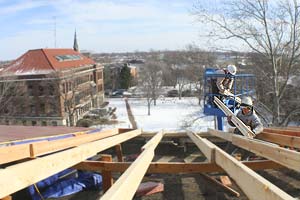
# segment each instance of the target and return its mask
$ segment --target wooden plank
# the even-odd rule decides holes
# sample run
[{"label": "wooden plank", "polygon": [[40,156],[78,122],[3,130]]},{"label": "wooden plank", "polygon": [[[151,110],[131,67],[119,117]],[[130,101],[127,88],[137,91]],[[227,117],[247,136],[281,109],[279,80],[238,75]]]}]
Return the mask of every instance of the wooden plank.
[{"label": "wooden plank", "polygon": [[[214,145],[215,151],[215,162],[225,170],[236,182],[249,198],[254,200],[258,199],[263,200],[277,200],[282,199],[280,200],[285,200],[294,199],[292,197],[256,173],[229,155],[221,149],[215,145],[211,143],[211,145]],[[237,136],[249,141],[250,139],[246,138],[242,136]],[[233,143],[235,137],[238,137],[233,135]]]},{"label": "wooden plank", "polygon": [[124,162],[123,154],[122,149],[122,148],[121,144],[119,144],[115,146],[115,148],[117,156],[119,162]]},{"label": "wooden plank", "polygon": [[228,107],[226,107],[224,103],[219,99],[215,96],[214,99],[214,101],[219,108],[223,111],[226,116],[230,116],[231,118],[231,120],[234,124],[240,131],[244,136],[251,138],[255,137],[255,134],[237,117],[232,112]]},{"label": "wooden plank", "polygon": [[149,141],[141,154],[132,164],[122,175],[110,189],[103,195],[101,199],[103,200],[118,199],[131,200],[133,197],[140,183],[148,168],[150,163],[154,156],[154,151],[156,147],[162,138],[163,136],[163,132],[160,132],[156,135]]},{"label": "wooden plank", "polygon": [[209,130],[210,133],[216,136],[217,136],[232,142],[235,145],[245,149],[263,157],[267,158],[284,166],[297,171],[300,171],[300,153],[298,152],[283,148],[275,144],[260,140],[254,139],[245,138],[245,137],[237,135],[232,135],[230,140],[230,137],[224,137],[224,134],[228,134],[226,133],[221,131]]},{"label": "wooden plank", "polygon": [[231,182],[229,177],[227,176],[220,176],[220,180],[222,184],[229,187],[232,186],[232,182]]},{"label": "wooden plank", "polygon": [[161,140],[164,135],[164,131],[159,131],[161,132],[158,132],[155,136],[150,139],[152,140],[150,140],[144,145],[142,145],[144,146],[140,148],[143,150],[144,150],[148,148],[153,145],[158,145],[158,144]]},{"label": "wooden plank", "polygon": [[[106,192],[113,184],[113,180],[111,171],[102,170],[101,175],[102,173],[103,183],[103,191]],[[106,155],[102,154],[101,157],[101,161],[113,162],[112,161],[112,156],[110,155]]]},{"label": "wooden plank", "polygon": [[300,148],[300,137],[298,137],[286,135],[272,133],[268,133],[264,132],[257,135],[257,139],[259,139],[271,142],[282,145],[296,148]]},{"label": "wooden plank", "polygon": [[81,132],[76,134],[76,137],[52,141],[41,141],[29,144],[25,144],[17,145],[10,146],[0,147],[0,164],[8,163],[14,161],[45,154],[65,149],[79,145],[88,142],[100,139],[114,135],[118,134],[118,129],[113,129],[91,134],[82,134]]},{"label": "wooden plank", "polygon": [[283,191],[279,188],[250,169],[232,157],[222,150],[216,146],[216,163],[224,169],[230,177],[234,179],[235,181],[247,196],[251,200],[294,200],[294,198],[288,194]]},{"label": "wooden plank", "polygon": [[4,147],[0,147],[0,164],[8,163],[14,161],[30,157],[30,145],[28,144],[23,144],[19,145],[16,145]]},{"label": "wooden plank", "polygon": [[209,128],[208,129],[208,133],[212,135],[223,139],[227,141],[232,141],[232,135],[234,134],[227,132],[221,131]]},{"label": "wooden plank", "polygon": [[36,156],[45,154],[65,149],[76,146],[93,141],[98,140],[115,135],[119,134],[118,129],[113,129],[111,130],[106,130],[89,134],[82,134],[75,137],[58,140],[52,141],[47,141],[35,143],[32,143],[32,147],[33,157]]},{"label": "wooden plank", "polygon": [[12,196],[7,196],[5,197],[0,199],[1,200],[12,200]]},{"label": "wooden plank", "polygon": [[240,195],[240,193],[239,193],[228,186],[226,185],[224,185],[215,179],[203,173],[201,173],[201,176],[207,180],[211,182],[217,186],[221,188],[226,192],[236,197],[239,197]]},{"label": "wooden plank", "polygon": [[202,138],[199,136],[191,132],[188,132],[187,134],[190,138],[196,145],[205,156],[207,158],[208,162],[214,162],[214,145],[206,139]]},{"label": "wooden plank", "polygon": [[[217,165],[213,163],[206,163],[202,162],[198,163],[188,163],[174,162],[170,163],[166,162],[154,162],[150,164],[147,173],[162,173],[167,174],[190,173],[200,173],[221,172],[225,172],[222,168]],[[133,163],[125,162],[117,162],[109,163],[111,162],[88,161],[84,161],[74,166],[73,168],[81,170],[100,172],[104,170],[115,172],[123,172]],[[247,161],[241,162],[245,165],[253,170],[274,169],[279,169],[284,167],[272,161],[266,160],[261,161]]]},{"label": "wooden plank", "polygon": [[254,153],[258,155],[262,156],[280,164],[287,167],[288,168],[293,169],[299,172],[300,170],[300,152],[293,151],[285,148],[279,147],[279,146],[272,143],[263,142],[259,140],[253,139],[248,139],[241,136],[235,135],[233,135],[232,139],[232,143],[235,145],[245,149]]},{"label": "wooden plank", "polygon": [[291,136],[300,137],[300,131],[292,130],[277,129],[273,128],[264,128],[263,132],[270,133],[274,133],[283,135],[287,135]]},{"label": "wooden plank", "polygon": [[[188,137],[186,131],[182,132],[184,131],[178,132],[174,132],[166,130],[164,130],[164,138],[177,138]],[[143,132],[140,137],[147,138],[147,137],[150,138],[154,136],[157,132]],[[206,132],[197,132],[196,134],[204,138],[209,137],[211,137],[211,135],[210,135]]]},{"label": "wooden plank", "polygon": [[14,165],[0,171],[0,199],[15,192],[52,175],[70,167],[79,163],[93,156],[99,152],[128,140],[141,134],[141,129],[136,130],[132,131],[100,140],[92,142],[70,149],[39,158],[29,161]]}]

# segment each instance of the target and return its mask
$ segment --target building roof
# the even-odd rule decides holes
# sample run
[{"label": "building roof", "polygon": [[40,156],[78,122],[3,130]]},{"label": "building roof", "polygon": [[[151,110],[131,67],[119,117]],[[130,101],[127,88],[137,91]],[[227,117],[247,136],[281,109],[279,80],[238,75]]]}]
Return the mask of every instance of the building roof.
[{"label": "building roof", "polygon": [[20,140],[24,140],[34,138],[46,137],[55,136],[63,134],[73,133],[78,132],[94,130],[91,128],[75,127],[55,126],[14,126],[0,125],[0,143],[5,142]]},{"label": "building roof", "polygon": [[96,63],[93,60],[87,57],[72,49],[38,49],[34,50],[30,50],[14,61],[10,64],[3,70],[1,71],[1,75],[26,75],[43,74],[47,74],[55,71],[66,70],[64,69],[74,68],[86,65],[92,65]]}]

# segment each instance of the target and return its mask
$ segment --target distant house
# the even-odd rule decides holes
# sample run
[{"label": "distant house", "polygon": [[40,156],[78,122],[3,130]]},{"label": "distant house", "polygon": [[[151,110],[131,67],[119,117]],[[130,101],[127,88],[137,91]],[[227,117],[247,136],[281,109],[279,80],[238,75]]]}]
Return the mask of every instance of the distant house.
[{"label": "distant house", "polygon": [[72,49],[38,49],[34,50],[30,50],[17,59],[0,71],[0,124],[29,125],[51,126],[62,125],[75,125],[80,118],[93,107],[98,107],[104,100],[103,71],[103,67],[96,63],[91,59]]}]

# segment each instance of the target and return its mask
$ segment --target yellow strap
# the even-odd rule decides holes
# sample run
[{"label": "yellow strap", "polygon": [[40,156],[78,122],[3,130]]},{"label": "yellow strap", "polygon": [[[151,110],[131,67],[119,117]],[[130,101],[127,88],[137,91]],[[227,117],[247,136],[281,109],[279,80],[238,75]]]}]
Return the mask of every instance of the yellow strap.
[{"label": "yellow strap", "polygon": [[45,200],[43,197],[36,184],[33,184],[41,199],[44,200]]}]

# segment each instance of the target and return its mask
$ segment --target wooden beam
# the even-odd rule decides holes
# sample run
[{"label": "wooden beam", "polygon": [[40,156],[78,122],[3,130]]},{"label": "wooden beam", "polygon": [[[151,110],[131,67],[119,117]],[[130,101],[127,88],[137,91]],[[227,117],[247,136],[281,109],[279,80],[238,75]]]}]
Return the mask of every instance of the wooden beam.
[{"label": "wooden beam", "polygon": [[[215,145],[212,142],[210,146],[214,146],[215,152],[215,160],[216,164],[223,168],[229,176],[231,176],[249,198],[254,200],[258,199],[263,200],[290,200],[294,198],[289,195],[253,171],[231,156]],[[238,136],[246,140],[251,140],[247,138],[242,136]],[[236,136],[233,134],[233,141]]]},{"label": "wooden beam", "polygon": [[150,147],[150,146],[157,145],[158,145],[158,144],[161,140],[163,136],[164,132],[162,131],[160,132],[158,132],[155,136],[150,139],[152,140],[149,140],[146,144],[141,147],[142,150],[144,150]]},{"label": "wooden beam", "polygon": [[265,200],[294,200],[294,198],[288,194],[283,191],[279,188],[250,169],[216,146],[216,163],[220,166],[227,172],[229,176],[235,180],[235,181],[247,196],[251,200],[258,200],[256,199]]},{"label": "wooden beam", "polygon": [[15,192],[52,175],[70,167],[79,163],[87,159],[104,150],[114,146],[141,134],[141,129],[136,130],[132,131],[100,140],[92,142],[70,149],[39,158],[29,161],[14,165],[1,170],[0,173],[0,199]]},{"label": "wooden beam", "polygon": [[300,172],[300,152],[293,151],[285,148],[279,147],[279,146],[272,143],[263,142],[259,140],[253,139],[248,139],[241,136],[235,135],[233,135],[232,139],[232,143],[235,145],[245,149],[254,153],[258,155],[262,156],[289,168],[297,171]]},{"label": "wooden beam", "polygon": [[14,145],[12,146],[0,147],[0,164],[8,163],[14,161],[45,154],[61,150],[80,145],[81,144],[97,140],[118,134],[117,128],[112,130],[108,130],[90,134],[76,134],[75,137],[58,140],[50,141],[41,141],[29,144]]},{"label": "wooden beam", "polygon": [[[111,171],[102,170],[101,175],[102,173],[103,183],[103,191],[106,192],[113,184],[113,180]],[[113,162],[112,161],[112,156],[110,155],[106,155],[102,154],[101,157],[101,161]]]},{"label": "wooden beam", "polygon": [[140,183],[148,168],[150,163],[154,156],[154,151],[156,147],[162,138],[163,136],[163,132],[160,132],[152,138],[146,145],[143,152],[140,155],[132,164],[122,175],[116,182],[101,198],[102,200],[119,199],[129,200],[132,199]]},{"label": "wooden beam", "polygon": [[[164,138],[177,138],[188,137],[186,131],[176,132],[175,132],[164,130]],[[143,132],[140,137],[145,137],[145,138],[149,137],[153,137],[157,132]],[[211,137],[211,135],[206,132],[197,132],[196,134],[200,136],[205,138],[207,137]]]},{"label": "wooden beam", "polygon": [[232,142],[235,145],[245,149],[263,157],[267,158],[284,166],[288,168],[293,169],[299,172],[300,170],[300,152],[293,151],[285,148],[283,148],[273,143],[268,142],[260,140],[246,138],[242,136],[232,134],[231,136],[231,140],[230,141],[230,137],[224,137],[224,135],[228,133],[226,133],[221,131],[217,131],[209,129],[209,132],[214,135],[222,138]]},{"label": "wooden beam", "polygon": [[268,128],[264,128],[263,132],[270,133],[274,133],[283,135],[287,135],[291,136],[300,137],[300,131],[298,130],[286,130],[282,129]]},{"label": "wooden beam", "polygon": [[188,132],[187,134],[190,138],[196,145],[205,156],[207,158],[208,162],[214,162],[214,145],[206,139],[202,138],[199,136],[191,132]]},{"label": "wooden beam", "polygon": [[201,175],[202,177],[216,185],[216,186],[221,188],[226,192],[236,197],[239,197],[240,195],[240,193],[239,193],[228,186],[225,185],[216,180],[216,179],[209,176],[203,173],[201,173]]},{"label": "wooden beam", "polygon": [[227,141],[232,141],[232,137],[233,133],[221,131],[209,128],[208,129],[208,133],[212,135],[223,139]]},{"label": "wooden beam", "polygon": [[115,148],[117,156],[119,162],[124,162],[123,154],[122,149],[122,148],[121,144],[119,144],[115,146]]},{"label": "wooden beam", "polygon": [[12,196],[7,196],[5,197],[0,199],[1,200],[12,200],[13,199]]},{"label": "wooden beam", "polygon": [[23,158],[28,158],[31,156],[30,145],[28,144],[19,144],[21,145],[16,145],[4,147],[0,147],[0,164],[1,164],[12,162],[18,160],[25,159]]},{"label": "wooden beam", "polygon": [[118,129],[113,129],[109,130],[106,130],[93,133],[89,134],[85,134],[79,135],[75,137],[58,140],[52,141],[43,141],[45,142],[32,143],[32,145],[33,157],[61,150],[80,145],[86,143],[98,140],[119,134]]},{"label": "wooden beam", "polygon": [[214,101],[219,108],[223,111],[226,116],[230,116],[231,118],[231,120],[234,124],[240,131],[244,136],[251,138],[255,137],[255,134],[237,117],[234,114],[228,107],[226,107],[224,103],[219,99],[215,96],[214,99]]},{"label": "wooden beam", "polygon": [[272,133],[268,133],[264,132],[257,135],[257,139],[259,139],[275,143],[281,145],[287,146],[295,148],[300,148],[300,137],[298,137],[287,135],[278,134]]},{"label": "wooden beam", "polygon": [[[217,165],[213,163],[206,163],[202,162],[198,163],[188,163],[174,162],[170,163],[166,162],[155,162],[151,163],[146,173],[156,173],[160,174],[161,173],[168,174],[191,173],[200,173],[221,172],[225,172],[222,168]],[[110,171],[115,172],[123,172],[133,163],[125,162],[117,162],[109,163],[111,162],[88,161],[84,161],[74,166],[73,168],[80,170],[92,171],[101,173],[102,170]],[[274,169],[279,169],[284,167],[272,161],[266,160],[260,161],[246,161],[242,163],[253,170]]]}]

